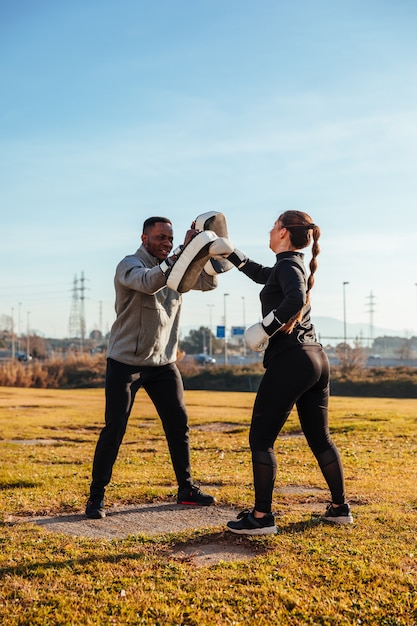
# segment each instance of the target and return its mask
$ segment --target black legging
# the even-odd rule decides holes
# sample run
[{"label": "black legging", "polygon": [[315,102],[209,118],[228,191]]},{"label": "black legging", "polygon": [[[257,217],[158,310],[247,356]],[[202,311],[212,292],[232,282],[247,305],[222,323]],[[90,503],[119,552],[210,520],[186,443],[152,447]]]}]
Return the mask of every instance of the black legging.
[{"label": "black legging", "polygon": [[273,446],[295,403],[303,432],[320,468],[330,490],[333,504],[345,503],[343,470],[339,453],[330,436],[328,424],[329,374],[329,363],[326,355],[320,346],[301,344],[272,358],[261,381],[254,405],[249,439],[252,456],[255,496],[255,509],[261,512],[270,513],[272,504],[272,495],[275,481],[277,464]]},{"label": "black legging", "polygon": [[106,374],[106,400],[105,425],[100,434],[96,447],[93,464],[92,480],[90,492],[92,497],[103,497],[106,485],[110,482],[112,471],[127,425],[137,391],[143,387],[152,401],[161,419],[168,445],[174,470],[179,487],[181,488],[192,484],[190,465],[189,436],[188,417],[184,401],[183,384],[177,365],[173,364],[157,367],[136,367],[123,364],[108,358]]}]

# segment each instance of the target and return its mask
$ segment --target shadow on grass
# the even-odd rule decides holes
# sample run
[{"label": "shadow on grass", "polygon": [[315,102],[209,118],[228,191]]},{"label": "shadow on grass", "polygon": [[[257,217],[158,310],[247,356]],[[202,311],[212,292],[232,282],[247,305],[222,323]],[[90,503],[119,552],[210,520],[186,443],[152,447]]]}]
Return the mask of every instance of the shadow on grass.
[{"label": "shadow on grass", "polygon": [[[119,516],[133,515],[138,514],[165,513],[168,511],[177,512],[182,511],[195,512],[202,512],[206,511],[213,512],[217,510],[217,507],[201,507],[182,505],[175,502],[163,502],[165,503],[131,506],[133,505],[116,505],[112,508],[106,509],[106,518],[116,518]],[[36,522],[41,525],[54,521],[57,523],[78,522],[82,521],[89,522],[105,523],[105,521],[92,519],[87,518],[84,513],[79,514],[61,515],[45,518],[45,520],[37,517]],[[229,510],[233,513],[233,508]],[[223,509],[226,507],[218,507]]]},{"label": "shadow on grass", "polygon": [[50,531],[66,535],[97,539],[126,539],[131,536],[142,535],[152,537],[194,531],[202,532],[208,529],[214,529],[224,526],[235,514],[234,509],[217,505],[210,507],[200,507],[180,505],[175,502],[158,502],[120,506],[106,509],[106,519],[88,519],[83,512],[73,513],[67,510],[67,513],[50,516],[34,516],[30,518],[11,520],[16,523],[31,522]]},{"label": "shadow on grass", "polygon": [[146,552],[142,553],[134,553],[118,554],[94,556],[90,556],[82,558],[71,558],[61,561],[56,560],[38,561],[31,563],[24,563],[13,566],[8,566],[0,568],[0,578],[9,575],[17,575],[26,577],[39,576],[43,577],[43,572],[49,570],[63,570],[69,567],[76,568],[93,564],[97,562],[104,563],[117,563],[124,560],[137,560],[146,556]]},{"label": "shadow on grass", "polygon": [[[120,539],[114,553],[88,556],[81,558],[68,558],[62,561],[54,560],[36,561],[32,563],[24,563],[0,568],[0,578],[7,575],[18,575],[30,577],[46,570],[63,570],[69,567],[75,569],[83,566],[87,567],[97,562],[114,564],[125,560],[134,561],[149,557],[149,549],[160,563],[168,563],[175,553],[195,548],[195,555],[200,556],[205,554],[204,549],[217,552],[220,560],[222,551],[235,552],[237,562],[246,551],[247,558],[255,558],[266,554],[275,548],[280,535],[302,533],[325,523],[319,515],[313,515],[309,520],[289,523],[284,526],[278,526],[278,531],[276,535],[260,536],[236,535],[226,530],[212,532],[195,530],[195,535],[191,537],[176,537],[174,532],[172,539],[167,541],[167,532],[162,542],[158,537],[150,537],[141,535],[134,537],[138,550],[121,552]],[[85,515],[79,514],[59,516],[57,523],[61,521],[78,523],[86,520]],[[166,511],[168,506],[160,505],[156,507],[147,507],[153,510]],[[146,511],[146,507],[132,511]],[[131,536],[125,539],[131,541]]]},{"label": "shadow on grass", "polygon": [[[117,552],[110,554],[102,554],[77,558],[68,558],[64,560],[39,560],[32,563],[24,563],[0,568],[0,577],[15,575],[30,578],[38,576],[43,576],[45,571],[52,570],[58,571],[70,568],[77,570],[81,567],[89,567],[98,562],[115,564],[125,561],[137,561],[149,557],[149,547],[153,552],[156,545],[158,554],[153,553],[159,564],[169,564],[176,555],[184,553],[183,562],[192,561],[200,558],[207,559],[207,555],[217,556],[217,562],[224,560],[224,554],[229,554],[228,560],[245,560],[264,556],[276,546],[276,538],[285,533],[303,532],[320,522],[318,521],[299,522],[279,528],[277,535],[254,537],[234,534],[226,531],[212,533],[206,532],[194,538],[182,539],[158,546],[157,540],[145,539],[146,546],[142,550],[134,551],[120,552],[120,545],[117,546]],[[69,518],[81,516],[65,516]],[[275,539],[273,543],[268,540]],[[231,559],[229,552],[233,555]],[[210,561],[205,564],[210,565]]]},{"label": "shadow on grass", "polygon": [[32,482],[34,481],[18,480],[20,481],[14,481],[6,483],[0,483],[0,491],[12,490],[15,489],[34,488],[40,485],[40,483]]},{"label": "shadow on grass", "polygon": [[313,528],[323,524],[328,524],[322,518],[320,514],[312,514],[311,519],[303,521],[291,522],[284,526],[278,526],[278,534],[285,534],[302,533]]}]

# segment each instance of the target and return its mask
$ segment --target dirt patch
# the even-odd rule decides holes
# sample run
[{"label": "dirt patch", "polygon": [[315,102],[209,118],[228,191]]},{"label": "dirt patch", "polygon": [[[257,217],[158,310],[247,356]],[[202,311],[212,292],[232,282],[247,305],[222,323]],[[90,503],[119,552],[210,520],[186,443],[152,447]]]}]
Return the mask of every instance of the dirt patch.
[{"label": "dirt patch", "polygon": [[23,445],[54,445],[62,443],[68,443],[69,439],[7,439],[1,441],[4,443]]},{"label": "dirt patch", "polygon": [[163,502],[138,505],[116,506],[107,509],[106,519],[93,520],[86,518],[84,514],[59,515],[51,517],[38,517],[14,519],[9,520],[13,522],[35,523],[49,531],[81,537],[112,539],[125,538],[129,536],[143,534],[149,536],[154,536],[188,530],[209,529],[217,528],[224,529],[226,522],[236,518],[237,511],[229,507],[214,506],[208,507],[192,507]]},{"label": "dirt patch", "polygon": [[202,432],[229,432],[231,433],[240,432],[249,428],[249,424],[240,423],[224,422],[210,422],[212,423],[194,425],[190,426],[190,430],[198,430]]},{"label": "dirt patch", "polygon": [[[151,537],[180,531],[214,529],[224,531],[226,522],[236,518],[237,511],[229,507],[214,506],[210,507],[191,507],[169,503],[153,503],[141,505],[115,506],[108,509],[106,519],[90,520],[82,514],[60,515],[49,517],[15,518],[10,515],[9,523],[33,523],[49,531],[71,536],[106,539],[121,539],[136,535],[146,535]],[[236,537],[226,531],[217,542],[177,545],[169,551],[170,558],[184,562],[188,562],[197,567],[205,567],[224,562],[233,562],[250,560],[257,555],[257,551],[247,543],[238,544],[232,543]],[[229,533],[231,544],[227,540]]]},{"label": "dirt patch", "polygon": [[189,562],[198,567],[204,567],[224,562],[248,561],[256,556],[257,552],[248,545],[231,545],[223,543],[210,543],[196,546],[197,545],[178,546],[171,551],[171,556],[175,559],[184,562]]},{"label": "dirt patch", "polygon": [[322,496],[328,494],[328,490],[324,488],[301,485],[291,484],[289,485],[281,485],[277,488],[276,492],[283,494],[299,495]]}]

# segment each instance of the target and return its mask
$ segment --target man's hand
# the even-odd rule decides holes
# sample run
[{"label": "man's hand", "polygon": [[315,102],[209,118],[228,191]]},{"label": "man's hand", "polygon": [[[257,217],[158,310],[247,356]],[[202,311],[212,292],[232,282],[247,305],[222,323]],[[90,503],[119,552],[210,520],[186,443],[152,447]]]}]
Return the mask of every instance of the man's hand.
[{"label": "man's hand", "polygon": [[187,231],[184,240],[183,246],[185,246],[201,231],[196,230],[196,229],[192,227],[188,230]]}]

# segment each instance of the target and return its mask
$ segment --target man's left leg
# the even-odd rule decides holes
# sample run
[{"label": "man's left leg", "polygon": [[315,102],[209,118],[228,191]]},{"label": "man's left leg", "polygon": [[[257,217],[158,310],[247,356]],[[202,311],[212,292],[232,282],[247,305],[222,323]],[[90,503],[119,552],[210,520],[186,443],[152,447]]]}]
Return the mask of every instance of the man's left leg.
[{"label": "man's left leg", "polygon": [[161,419],[167,441],[172,463],[178,486],[178,503],[189,504],[210,505],[214,503],[214,498],[202,492],[198,487],[194,485],[191,473],[188,415],[184,400],[183,382],[179,370],[175,364],[169,364],[165,366],[150,368],[143,375],[143,386],[153,403]]}]

